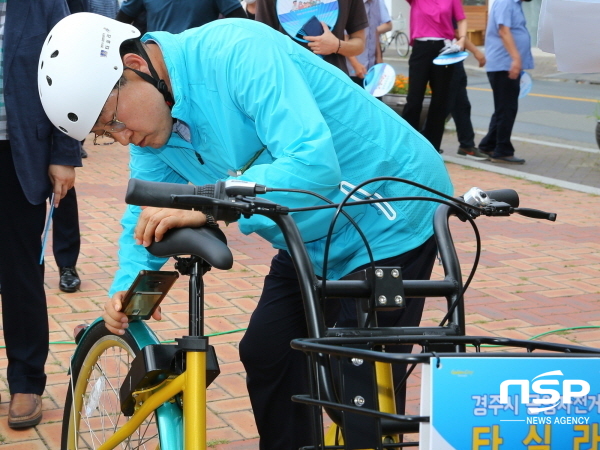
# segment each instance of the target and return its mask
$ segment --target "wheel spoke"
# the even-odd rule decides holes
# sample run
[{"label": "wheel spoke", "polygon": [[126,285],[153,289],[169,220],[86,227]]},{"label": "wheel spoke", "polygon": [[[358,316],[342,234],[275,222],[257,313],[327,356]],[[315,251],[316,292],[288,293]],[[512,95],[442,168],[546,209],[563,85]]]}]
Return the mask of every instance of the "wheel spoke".
[{"label": "wheel spoke", "polygon": [[[72,379],[69,398],[73,400],[65,408],[65,417],[63,427],[63,448],[87,450],[97,449],[101,445],[130,419],[121,413],[120,388],[136,353],[130,344],[122,337],[106,333],[103,329],[96,329],[96,335],[89,341],[76,362],[71,367]],[[155,413],[153,413],[117,448],[126,449],[160,449]]]}]

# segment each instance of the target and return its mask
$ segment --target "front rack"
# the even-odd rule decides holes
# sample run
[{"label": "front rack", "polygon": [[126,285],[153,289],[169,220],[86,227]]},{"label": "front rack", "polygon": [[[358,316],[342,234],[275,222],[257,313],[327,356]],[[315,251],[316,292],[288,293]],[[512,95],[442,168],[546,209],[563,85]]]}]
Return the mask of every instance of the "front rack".
[{"label": "front rack", "polygon": [[[302,351],[308,356],[312,374],[317,378],[324,358],[329,361],[331,371],[337,373],[335,380],[335,399],[320,394],[318,379],[312,381],[310,394],[292,396],[294,401],[315,407],[316,438],[320,445],[306,447],[302,450],[333,449],[394,449],[419,446],[419,442],[386,442],[386,436],[418,433],[420,425],[431,421],[428,415],[406,415],[383,412],[378,409],[377,392],[371,387],[376,386],[375,364],[381,363],[409,365],[428,364],[432,361],[440,361],[444,358],[460,357],[473,358],[483,357],[504,358],[547,358],[560,354],[560,358],[571,358],[600,357],[600,349],[573,345],[485,336],[441,336],[437,335],[419,336],[364,336],[352,337],[347,335],[343,337],[305,338],[292,340],[292,348]],[[325,410],[340,428],[344,430],[343,443],[326,444],[323,434],[323,419],[321,409]],[[385,347],[392,345],[419,345],[422,353],[397,353],[385,352]],[[474,351],[458,352],[439,352],[434,349],[466,348],[470,346]],[[481,351],[488,346],[522,351]],[[402,381],[404,384],[412,371],[412,367]]]}]

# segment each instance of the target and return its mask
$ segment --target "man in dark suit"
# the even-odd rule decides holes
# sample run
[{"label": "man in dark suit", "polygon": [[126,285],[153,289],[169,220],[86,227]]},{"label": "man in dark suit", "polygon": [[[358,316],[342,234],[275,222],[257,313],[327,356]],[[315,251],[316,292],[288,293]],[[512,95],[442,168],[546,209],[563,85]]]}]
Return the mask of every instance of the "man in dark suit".
[{"label": "man in dark suit", "polygon": [[0,267],[3,325],[8,361],[7,377],[11,398],[7,423],[13,428],[24,428],[37,425],[42,418],[41,398],[46,382],[44,366],[48,353],[49,333],[43,273],[44,266],[40,264],[41,240],[45,219],[47,198],[53,193],[56,206],[74,184],[75,174],[74,166],[81,166],[80,144],[54,128],[46,116],[40,102],[37,84],[37,67],[42,46],[51,28],[69,12],[65,0],[8,0],[0,4],[0,32],[3,36],[2,89],[0,93],[6,109],[0,112]]},{"label": "man in dark suit", "polygon": [[53,254],[59,270],[59,289],[64,292],[71,293],[75,292],[80,288],[81,282],[79,275],[76,269],[76,263],[79,255],[81,242],[77,198],[75,186],[68,191],[66,196],[62,200],[59,207],[54,212],[52,220],[52,230]]}]

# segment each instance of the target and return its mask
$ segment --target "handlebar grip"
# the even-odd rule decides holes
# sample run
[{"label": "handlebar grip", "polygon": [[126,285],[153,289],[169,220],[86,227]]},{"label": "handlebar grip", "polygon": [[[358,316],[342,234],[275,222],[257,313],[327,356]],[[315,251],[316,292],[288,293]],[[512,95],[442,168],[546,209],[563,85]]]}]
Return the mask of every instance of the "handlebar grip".
[{"label": "handlebar grip", "polygon": [[141,206],[148,206],[166,208],[173,208],[172,195],[196,195],[196,186],[187,184],[154,182],[131,178],[129,181],[125,200],[127,204]]},{"label": "handlebar grip", "polygon": [[509,204],[511,207],[516,208],[519,206],[519,198],[518,194],[515,190],[511,189],[500,189],[496,190],[485,191],[489,197],[493,200]]},{"label": "handlebar grip", "polygon": [[531,218],[548,220],[551,221],[556,221],[557,214],[553,213],[549,213],[544,211],[528,208],[520,208],[515,210],[515,212],[523,216]]}]

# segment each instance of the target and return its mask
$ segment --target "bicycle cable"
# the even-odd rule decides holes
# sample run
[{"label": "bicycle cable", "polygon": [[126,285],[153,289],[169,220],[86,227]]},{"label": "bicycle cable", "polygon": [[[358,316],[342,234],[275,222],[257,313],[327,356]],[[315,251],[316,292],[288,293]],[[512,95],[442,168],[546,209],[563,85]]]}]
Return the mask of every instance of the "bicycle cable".
[{"label": "bicycle cable", "polygon": [[[563,328],[551,330],[531,337],[527,339],[532,341],[544,336],[549,335],[554,333],[558,333],[568,331],[572,331],[582,329],[600,329],[600,326],[592,325],[587,326],[580,326]],[[236,333],[239,332],[247,331],[247,328],[238,328],[240,329],[230,330],[222,332],[211,333],[206,335],[208,337],[217,336]],[[74,345],[77,343],[74,341],[50,341],[49,344],[52,345]],[[176,340],[164,340],[166,341],[161,341],[161,343],[174,343]],[[5,349],[7,346],[0,346],[0,349]],[[494,345],[495,348],[500,345]]]},{"label": "bicycle cable", "polygon": [[[417,198],[413,197],[405,197],[373,199],[369,199],[365,201],[358,200],[350,204],[349,201],[355,193],[365,186],[380,181],[392,181],[407,184],[413,186],[444,198],[453,202],[450,206],[454,206],[457,202],[462,203],[466,206],[472,207],[472,205],[445,194],[435,189],[429,187],[417,182],[397,177],[376,177],[360,183],[349,191],[341,202],[338,203],[335,214],[332,218],[326,239],[323,261],[323,278],[322,289],[325,293],[328,260],[332,237],[335,224],[340,213],[345,206],[350,206],[362,203],[372,203],[417,200]],[[374,258],[369,246],[368,249],[371,268],[371,285],[375,286],[375,273]],[[373,311],[369,310],[365,323],[368,326],[373,318]],[[439,199],[427,197],[420,197],[418,200],[435,201]]]},{"label": "bicycle cable", "polygon": [[[364,233],[360,227],[352,217],[347,212],[342,210],[342,213],[354,227],[361,238],[367,250],[371,265],[374,269],[374,258],[368,241]],[[335,205],[332,200],[317,193],[310,191],[294,189],[273,188],[269,188],[269,191],[278,192],[291,192],[302,193],[314,196],[324,201],[330,205]],[[324,263],[324,268],[323,272],[321,289],[322,309],[324,307],[326,296],[326,264]],[[326,251],[324,255],[324,262],[325,262],[329,253]],[[327,242],[326,244],[326,250],[328,249]]]}]

